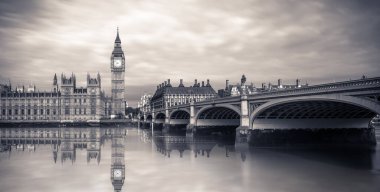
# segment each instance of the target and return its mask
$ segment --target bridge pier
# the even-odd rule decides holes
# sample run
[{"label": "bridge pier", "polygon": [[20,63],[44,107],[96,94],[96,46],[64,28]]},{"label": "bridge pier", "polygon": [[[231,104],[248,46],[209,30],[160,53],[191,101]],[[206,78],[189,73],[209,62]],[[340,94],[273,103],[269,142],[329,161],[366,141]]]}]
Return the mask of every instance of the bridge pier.
[{"label": "bridge pier", "polygon": [[150,125],[150,127],[148,127],[152,130],[152,134],[153,133],[155,121],[156,121],[155,112],[154,108],[153,108],[151,113],[152,117]]},{"label": "bridge pier", "polygon": [[166,104],[165,106],[165,121],[162,128],[162,131],[166,133],[167,132],[169,132],[170,128],[170,115],[169,110]]},{"label": "bridge pier", "polygon": [[249,130],[250,123],[249,112],[249,108],[248,99],[246,95],[242,95],[241,98],[241,110],[240,121],[240,125],[237,129],[236,127],[236,140],[246,140]]},{"label": "bridge pier", "polygon": [[186,134],[194,134],[196,131],[196,117],[195,115],[196,113],[193,99],[190,103],[190,121],[186,128]]}]

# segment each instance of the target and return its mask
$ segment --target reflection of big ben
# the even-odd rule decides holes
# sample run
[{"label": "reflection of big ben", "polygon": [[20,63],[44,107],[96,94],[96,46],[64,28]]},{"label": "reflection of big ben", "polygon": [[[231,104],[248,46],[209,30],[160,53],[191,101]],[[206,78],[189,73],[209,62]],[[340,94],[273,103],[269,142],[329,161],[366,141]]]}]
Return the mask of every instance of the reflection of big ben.
[{"label": "reflection of big ben", "polygon": [[125,143],[125,130],[122,128],[115,128],[113,129],[112,130],[112,155],[111,162],[112,160],[111,169],[111,180],[114,187],[114,191],[116,192],[120,192],[125,180],[125,161],[124,157]]}]

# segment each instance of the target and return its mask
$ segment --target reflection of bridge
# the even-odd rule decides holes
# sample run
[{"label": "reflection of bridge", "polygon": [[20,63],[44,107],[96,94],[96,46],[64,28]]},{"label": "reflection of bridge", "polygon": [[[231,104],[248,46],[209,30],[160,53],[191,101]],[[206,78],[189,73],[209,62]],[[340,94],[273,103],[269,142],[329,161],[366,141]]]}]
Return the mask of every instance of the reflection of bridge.
[{"label": "reflection of bridge", "polygon": [[196,159],[199,156],[204,156],[208,158],[211,156],[211,152],[215,146],[224,147],[225,149],[225,156],[228,157],[230,152],[235,152],[236,148],[241,154],[243,162],[245,159],[245,153],[247,152],[247,148],[243,148],[235,145],[237,144],[231,140],[227,140],[224,138],[220,138],[213,136],[195,136],[197,135],[186,136],[170,135],[164,134],[162,135],[154,135],[153,137],[156,148],[158,152],[170,158],[172,151],[179,151],[179,157],[182,158],[185,151],[191,151]]},{"label": "reflection of bridge", "polygon": [[166,135],[163,135],[159,136],[154,136],[155,143],[158,151],[167,156],[170,157],[171,151],[174,150],[178,150],[179,152],[180,157],[183,157],[183,154],[185,150],[189,150],[194,152],[194,157],[197,157],[200,153],[203,157],[206,154],[207,157],[209,157],[211,151],[217,143],[215,139],[211,137],[192,137],[180,136]]},{"label": "reflection of bridge", "polygon": [[[305,130],[318,129],[351,129],[353,128],[366,129],[370,128],[370,121],[376,114],[380,114],[380,77],[375,78],[371,78],[310,86],[303,88],[299,88],[288,90],[270,91],[257,94],[223,98],[199,102],[192,102],[188,104],[158,109],[153,109],[151,113],[142,115],[140,121],[157,125],[161,125],[168,129],[174,126],[182,125],[186,126],[188,132],[195,132],[204,128],[228,126],[237,127],[238,133],[246,133],[252,130],[278,130],[301,129]],[[371,135],[371,131],[367,132]]]}]

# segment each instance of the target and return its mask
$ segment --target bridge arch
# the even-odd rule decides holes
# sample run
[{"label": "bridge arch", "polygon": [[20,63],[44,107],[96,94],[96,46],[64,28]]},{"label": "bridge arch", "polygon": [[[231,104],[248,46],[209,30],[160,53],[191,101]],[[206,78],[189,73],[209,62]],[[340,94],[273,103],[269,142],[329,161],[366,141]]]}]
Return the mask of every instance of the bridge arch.
[{"label": "bridge arch", "polygon": [[320,96],[313,96],[294,98],[287,98],[270,101],[260,106],[253,111],[250,116],[250,124],[253,129],[278,129],[309,128],[368,128],[370,120],[376,115],[380,113],[380,106],[372,101],[352,96],[336,95],[324,95]]},{"label": "bridge arch", "polygon": [[147,114],[146,120],[148,121],[152,121],[152,115],[150,113],[148,116]]},{"label": "bridge arch", "polygon": [[160,112],[156,114],[155,117],[155,123],[164,123],[165,121],[166,116],[165,113],[161,112]]},{"label": "bridge arch", "polygon": [[190,114],[189,110],[185,109],[177,109],[179,110],[175,110],[170,113],[170,124],[188,124],[190,121]]},{"label": "bridge arch", "polygon": [[241,113],[239,108],[231,105],[227,105],[223,104],[224,105],[208,106],[203,108],[198,111],[195,117],[196,117],[195,125],[198,126],[236,126],[236,127],[240,125],[240,117]]},{"label": "bridge arch", "polygon": [[170,113],[170,119],[189,119],[190,117],[190,111],[187,109],[177,109],[179,110],[175,110]]}]

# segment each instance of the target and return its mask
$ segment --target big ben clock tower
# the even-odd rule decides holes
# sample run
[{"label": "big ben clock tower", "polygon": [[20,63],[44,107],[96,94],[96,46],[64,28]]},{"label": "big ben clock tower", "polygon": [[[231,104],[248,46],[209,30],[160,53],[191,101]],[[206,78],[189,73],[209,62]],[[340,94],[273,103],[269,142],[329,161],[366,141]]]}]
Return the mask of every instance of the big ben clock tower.
[{"label": "big ben clock tower", "polygon": [[111,109],[112,107],[111,115],[119,116],[120,114],[123,118],[124,117],[125,113],[124,99],[125,89],[125,57],[123,51],[121,47],[121,41],[119,37],[119,32],[117,28],[117,35],[115,40],[114,47],[111,57],[111,83],[112,89],[112,102]]}]

